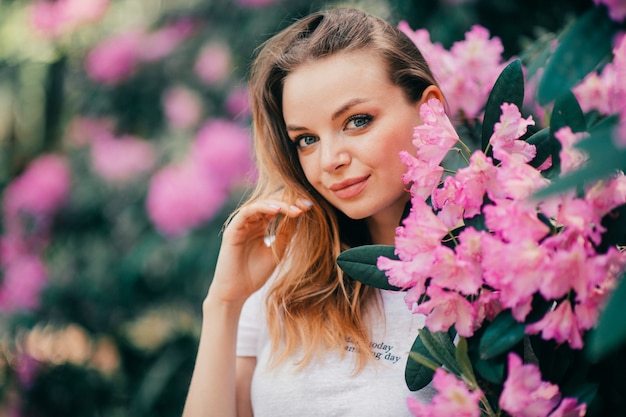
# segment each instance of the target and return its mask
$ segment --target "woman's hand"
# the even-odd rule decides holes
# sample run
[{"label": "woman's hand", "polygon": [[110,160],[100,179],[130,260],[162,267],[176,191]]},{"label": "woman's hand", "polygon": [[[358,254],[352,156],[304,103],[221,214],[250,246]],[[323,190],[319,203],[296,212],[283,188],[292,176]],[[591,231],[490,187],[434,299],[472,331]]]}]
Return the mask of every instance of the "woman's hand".
[{"label": "woman's hand", "polygon": [[214,297],[224,302],[243,302],[266,282],[277,265],[277,256],[281,257],[289,240],[289,237],[277,236],[272,248],[268,247],[264,240],[270,222],[280,214],[290,218],[297,217],[310,208],[311,203],[301,199],[292,205],[279,199],[267,199],[253,202],[241,208],[228,224],[224,230],[222,243],[216,266],[215,275],[209,291],[209,296]]}]

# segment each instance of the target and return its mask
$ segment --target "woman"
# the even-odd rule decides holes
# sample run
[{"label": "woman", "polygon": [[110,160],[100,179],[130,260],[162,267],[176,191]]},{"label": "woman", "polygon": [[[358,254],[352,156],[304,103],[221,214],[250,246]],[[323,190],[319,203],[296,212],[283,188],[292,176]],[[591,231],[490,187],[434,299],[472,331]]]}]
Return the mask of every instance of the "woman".
[{"label": "woman", "polygon": [[258,185],[251,198],[235,212],[225,229],[214,278],[203,306],[203,325],[197,360],[185,408],[184,416],[409,416],[404,400],[411,394],[428,402],[429,388],[410,394],[403,379],[408,352],[424,318],[412,314],[403,303],[403,294],[372,289],[344,276],[334,261],[343,249],[362,244],[393,244],[395,232],[410,197],[401,178],[406,169],[397,155],[402,150],[414,151],[412,143],[413,127],[420,124],[419,105],[430,99],[444,99],[420,52],[404,34],[383,20],[357,10],[338,8],[304,17],[268,41],[260,51],[252,69],[251,80],[256,151],[259,171]]}]

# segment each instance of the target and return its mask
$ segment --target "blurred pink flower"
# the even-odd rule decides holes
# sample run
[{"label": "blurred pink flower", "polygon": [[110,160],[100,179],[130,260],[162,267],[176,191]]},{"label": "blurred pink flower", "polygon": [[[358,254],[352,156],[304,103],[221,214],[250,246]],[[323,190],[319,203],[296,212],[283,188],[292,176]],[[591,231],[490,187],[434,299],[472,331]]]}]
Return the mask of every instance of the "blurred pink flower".
[{"label": "blurred pink flower", "polygon": [[77,29],[87,24],[99,21],[106,13],[109,7],[109,0],[65,0],[49,1],[41,0],[33,4],[30,13],[31,23],[36,30],[47,36],[54,37],[59,36]]},{"label": "blurred pink flower", "polygon": [[450,113],[454,119],[460,115],[471,119],[477,116],[485,104],[492,87],[504,66],[502,59],[503,45],[498,37],[490,38],[489,32],[483,27],[475,25],[466,33],[463,41],[455,42],[449,52],[438,43],[433,44],[427,31],[421,30],[413,31],[406,22],[401,22],[398,26],[417,46],[432,69],[435,77],[439,83],[446,98]]},{"label": "blurred pink flower", "polygon": [[202,101],[199,95],[185,86],[180,85],[172,87],[165,91],[162,101],[164,112],[168,121],[174,128],[181,129],[188,129],[197,125],[202,115],[203,111]]},{"label": "blurred pink flower", "polygon": [[219,179],[209,175],[191,158],[178,165],[173,165],[165,167],[154,175],[150,182],[146,204],[149,217],[160,232],[167,236],[176,236],[186,232],[213,218],[227,199],[227,193]]},{"label": "blurred pink flower", "polygon": [[571,348],[580,350],[583,346],[582,331],[579,327],[570,302],[566,300],[562,302],[553,310],[547,312],[541,320],[526,327],[526,332],[529,334],[541,333],[543,339],[549,340],[552,339],[559,343],[568,342]]},{"label": "blurred pink flower", "polygon": [[250,106],[250,95],[249,90],[247,86],[239,86],[230,91],[227,97],[225,107],[226,105],[226,109],[231,116],[237,119],[242,118],[249,116],[251,111]]},{"label": "blurred pink flower", "polygon": [[417,150],[416,155],[418,159],[436,165],[440,164],[444,157],[459,140],[458,135],[446,114],[442,103],[436,99],[430,99],[420,107],[419,112],[424,123],[414,128],[414,136],[413,143]]},{"label": "blurred pink flower", "polygon": [[69,196],[71,179],[70,169],[65,158],[57,155],[48,154],[39,157],[30,163],[24,172],[10,183],[5,191],[3,202],[4,211],[6,216],[14,216],[22,212],[27,212],[33,215],[40,216],[50,215],[62,205]]},{"label": "blurred pink flower", "polygon": [[208,84],[213,84],[221,82],[225,80],[229,74],[232,68],[232,62],[231,51],[227,45],[220,43],[209,43],[203,47],[198,56],[194,67],[194,71],[201,80]]},{"label": "blurred pink flower", "polygon": [[71,120],[65,133],[65,139],[69,145],[80,147],[91,143],[96,138],[105,135],[110,135],[114,128],[114,123],[112,119],[100,118],[93,118],[81,116],[76,116]]},{"label": "blurred pink flower", "polygon": [[429,299],[418,304],[412,309],[413,313],[420,313],[426,315],[425,325],[432,332],[446,331],[453,325],[460,336],[467,337],[471,337],[474,333],[475,319],[477,315],[476,306],[469,301],[460,293],[453,291],[448,291],[432,283],[428,287],[426,293]]},{"label": "blurred pink flower", "polygon": [[479,403],[483,394],[480,389],[471,392],[465,383],[443,369],[439,367],[433,377],[433,386],[438,392],[433,398],[430,404],[424,404],[412,397],[407,398],[407,404],[410,411],[414,416],[421,417],[440,417],[444,416],[465,417],[480,417],[481,413]]},{"label": "blurred pink flower", "polygon": [[196,22],[190,19],[181,19],[173,23],[167,25],[151,33],[146,34],[144,38],[140,54],[142,60],[151,62],[160,60],[172,53],[180,43],[190,37],[193,33],[196,27]]},{"label": "blurred pink flower", "polygon": [[16,311],[36,309],[39,305],[39,295],[46,282],[47,274],[44,264],[36,256],[26,255],[13,260],[3,269],[4,275],[2,283],[0,287],[0,312],[7,313],[12,313]]},{"label": "blurred pink flower", "polygon": [[197,134],[192,147],[192,155],[195,161],[209,174],[221,180],[227,190],[238,182],[244,180],[246,175],[250,174],[253,167],[250,132],[233,122],[223,119],[214,119],[205,123]]},{"label": "blurred pink flower", "polygon": [[610,18],[618,22],[622,22],[626,17],[626,3],[622,0],[594,0],[595,5],[605,5],[608,9]]},{"label": "blurred pink flower", "polygon": [[139,63],[142,51],[144,37],[144,33],[136,30],[133,30],[114,36],[103,41],[89,52],[85,62],[85,68],[89,77],[93,80],[104,84],[113,85],[118,83],[133,75]]},{"label": "blurred pink flower", "polygon": [[154,166],[156,157],[154,148],[152,144],[142,139],[130,136],[124,136],[117,138],[110,135],[102,135],[93,139],[91,150],[91,160],[94,171],[106,180],[113,182],[124,182],[129,180],[137,175],[148,171]]}]

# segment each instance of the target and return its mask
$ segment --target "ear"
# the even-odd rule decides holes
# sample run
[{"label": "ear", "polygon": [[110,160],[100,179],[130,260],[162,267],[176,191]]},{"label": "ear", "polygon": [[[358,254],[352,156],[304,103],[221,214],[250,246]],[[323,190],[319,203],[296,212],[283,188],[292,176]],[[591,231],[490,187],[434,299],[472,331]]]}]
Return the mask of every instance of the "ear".
[{"label": "ear", "polygon": [[424,91],[420,100],[416,103],[417,109],[424,103],[431,99],[438,99],[445,107],[445,102],[443,97],[443,93],[441,91],[438,86],[433,85],[429,85]]}]

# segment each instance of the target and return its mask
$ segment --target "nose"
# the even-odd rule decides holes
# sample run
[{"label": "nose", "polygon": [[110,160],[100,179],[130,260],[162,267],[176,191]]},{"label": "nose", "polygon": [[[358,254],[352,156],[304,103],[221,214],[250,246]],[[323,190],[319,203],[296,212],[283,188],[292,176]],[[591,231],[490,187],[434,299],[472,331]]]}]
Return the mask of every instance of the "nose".
[{"label": "nose", "polygon": [[334,136],[329,136],[324,140],[320,140],[321,148],[321,166],[323,170],[330,173],[334,172],[343,167],[350,164],[351,160],[351,155],[348,148],[345,143],[340,137]]}]

